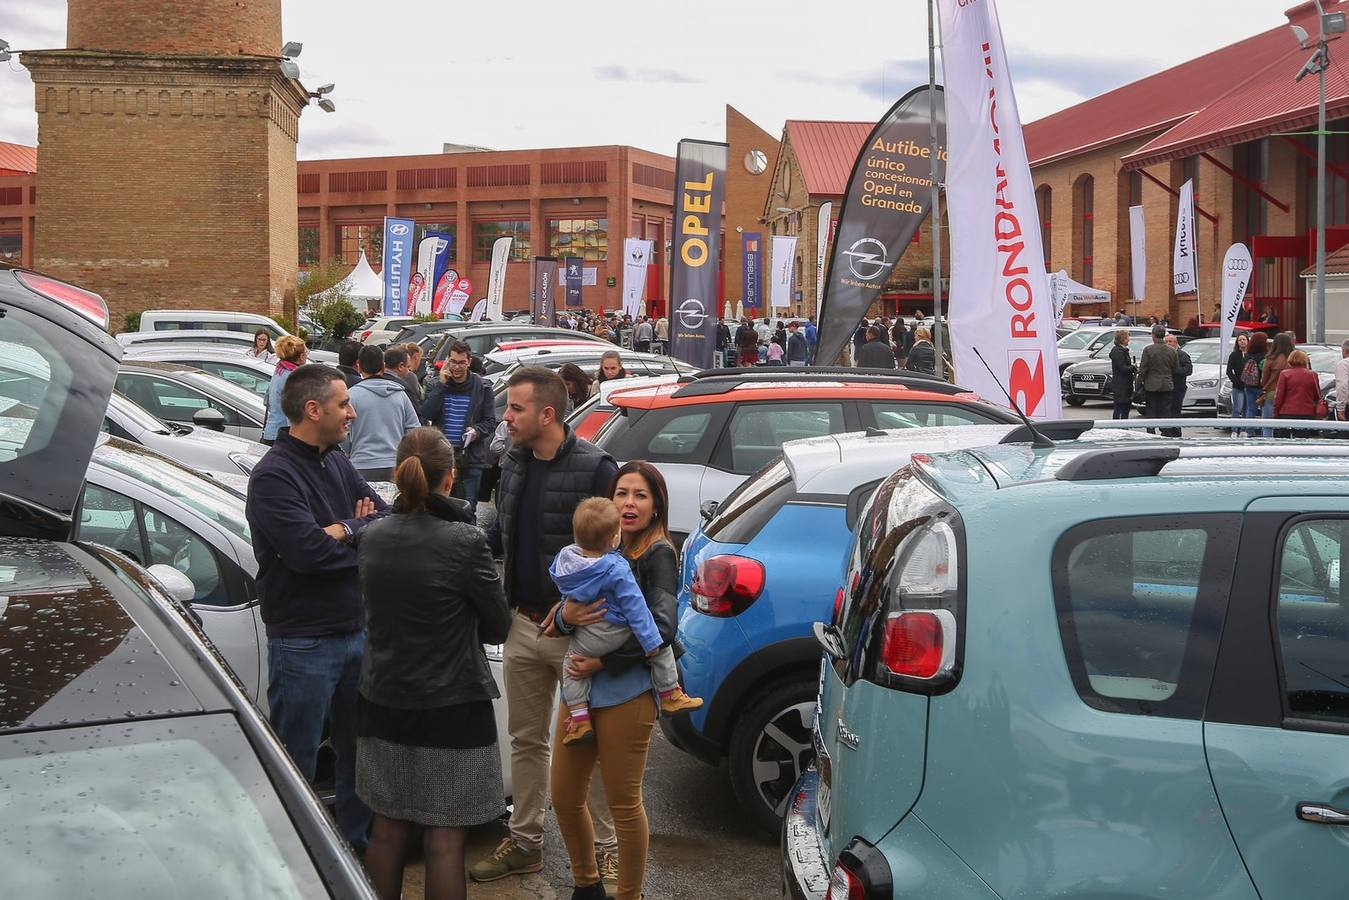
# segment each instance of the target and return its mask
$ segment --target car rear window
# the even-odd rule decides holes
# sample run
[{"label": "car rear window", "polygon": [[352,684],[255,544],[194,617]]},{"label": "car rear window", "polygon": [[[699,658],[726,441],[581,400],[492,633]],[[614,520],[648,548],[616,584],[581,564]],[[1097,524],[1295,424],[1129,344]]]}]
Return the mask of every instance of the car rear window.
[{"label": "car rear window", "polygon": [[780,456],[743,483],[721,504],[716,515],[704,527],[705,536],[718,542],[740,544],[749,542],[796,493],[795,484],[785,460]]},{"label": "car rear window", "polygon": [[1104,711],[1183,718],[1200,718],[1209,690],[1216,648],[1231,584],[1240,517],[1227,515],[1175,515],[1098,520],[1069,530],[1055,547],[1052,574],[1062,642],[1075,687],[1085,704]]}]

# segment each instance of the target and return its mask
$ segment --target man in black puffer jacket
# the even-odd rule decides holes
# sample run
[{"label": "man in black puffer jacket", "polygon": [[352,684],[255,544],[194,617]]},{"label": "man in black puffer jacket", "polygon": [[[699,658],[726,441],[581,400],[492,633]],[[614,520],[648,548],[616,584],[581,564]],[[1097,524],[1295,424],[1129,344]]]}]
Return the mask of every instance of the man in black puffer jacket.
[{"label": "man in black puffer jacket", "polygon": [[[513,614],[503,662],[508,707],[514,808],[510,820],[510,834],[492,855],[473,866],[469,873],[475,881],[488,881],[541,869],[545,811],[547,806],[550,759],[549,732],[569,637],[544,635],[539,627],[560,596],[547,570],[558,552],[573,541],[572,518],[579,501],[594,496],[607,497],[618,469],[611,455],[574,435],[561,419],[567,404],[567,389],[559,374],[543,368],[528,367],[518,370],[509,381],[505,419],[513,447],[503,458],[497,498],[497,516],[489,537],[505,558],[505,593]],[[616,866],[617,841],[599,778],[592,779],[590,804],[602,874],[611,856]]]}]

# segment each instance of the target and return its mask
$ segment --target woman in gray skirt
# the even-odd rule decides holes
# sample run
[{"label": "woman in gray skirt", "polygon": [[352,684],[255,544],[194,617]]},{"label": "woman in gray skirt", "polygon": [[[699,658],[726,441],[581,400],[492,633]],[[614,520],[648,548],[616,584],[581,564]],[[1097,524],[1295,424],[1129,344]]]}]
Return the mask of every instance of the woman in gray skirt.
[{"label": "woman in gray skirt", "polygon": [[380,898],[397,900],[401,893],[404,856],[415,825],[425,826],[426,898],[463,898],[467,894],[463,852],[466,828],[495,818],[504,812],[504,795],[492,702],[499,695],[481,645],[505,641],[510,626],[509,612],[485,534],[474,523],[466,502],[448,496],[454,481],[454,452],[438,429],[423,426],[406,434],[398,447],[394,478],[400,493],[391,515],[369,525],[358,534],[358,567],[369,622],[357,706],[356,791],[375,813],[366,864]]}]

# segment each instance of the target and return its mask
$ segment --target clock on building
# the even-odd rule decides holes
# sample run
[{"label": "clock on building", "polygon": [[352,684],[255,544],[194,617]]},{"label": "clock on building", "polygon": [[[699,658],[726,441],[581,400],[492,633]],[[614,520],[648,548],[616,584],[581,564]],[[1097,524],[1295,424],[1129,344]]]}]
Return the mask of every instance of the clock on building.
[{"label": "clock on building", "polygon": [[765,152],[760,149],[751,149],[746,154],[744,158],[744,167],[751,175],[761,175],[766,171],[768,160]]}]

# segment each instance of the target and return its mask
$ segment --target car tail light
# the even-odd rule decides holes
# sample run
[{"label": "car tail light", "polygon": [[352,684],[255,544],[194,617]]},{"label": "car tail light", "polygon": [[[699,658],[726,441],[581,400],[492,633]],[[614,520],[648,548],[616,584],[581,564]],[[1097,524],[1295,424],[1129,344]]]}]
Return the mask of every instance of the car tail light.
[{"label": "car tail light", "polygon": [[845,591],[841,586],[837,592],[834,602],[833,613],[831,620],[831,624],[839,624],[839,618],[845,599]]},{"label": "car tail light", "polygon": [[860,878],[847,869],[840,860],[835,866],[830,883],[826,900],[866,900],[866,892]]},{"label": "car tail light", "polygon": [[880,658],[881,664],[892,674],[927,680],[932,679],[942,672],[944,662],[948,656],[953,656],[954,642],[947,640],[947,628],[943,618],[951,616],[947,610],[906,611],[889,615],[884,627]]},{"label": "car tail light", "polygon": [[889,610],[881,627],[879,663],[884,673],[928,682],[951,673],[954,667],[958,634],[956,619],[950,608],[958,595],[959,567],[956,535],[949,522],[937,520],[912,531],[900,549],[899,566]]},{"label": "car tail light", "polygon": [[826,900],[893,900],[893,878],[889,864],[883,853],[874,846],[859,837],[855,837],[840,853],[836,861],[829,884]]},{"label": "car tail light", "polygon": [[360,342],[363,343],[368,339],[373,332],[372,328],[367,330],[363,331],[359,339]]},{"label": "car tail light", "polygon": [[693,609],[713,617],[732,617],[741,613],[760,596],[765,582],[764,566],[756,560],[734,555],[717,555],[698,563],[691,586]]},{"label": "car tail light", "polygon": [[39,274],[21,271],[15,273],[21,283],[30,290],[42,296],[55,301],[80,314],[105,330],[108,325],[109,317],[107,305],[100,295]]}]

